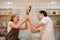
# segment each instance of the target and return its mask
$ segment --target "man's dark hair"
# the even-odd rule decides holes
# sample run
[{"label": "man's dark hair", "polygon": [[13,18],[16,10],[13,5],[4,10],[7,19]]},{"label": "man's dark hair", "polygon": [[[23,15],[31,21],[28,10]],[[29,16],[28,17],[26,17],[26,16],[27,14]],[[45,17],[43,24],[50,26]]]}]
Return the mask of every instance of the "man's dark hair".
[{"label": "man's dark hair", "polygon": [[46,17],[47,16],[47,12],[43,10],[39,11],[39,13],[44,15]]}]

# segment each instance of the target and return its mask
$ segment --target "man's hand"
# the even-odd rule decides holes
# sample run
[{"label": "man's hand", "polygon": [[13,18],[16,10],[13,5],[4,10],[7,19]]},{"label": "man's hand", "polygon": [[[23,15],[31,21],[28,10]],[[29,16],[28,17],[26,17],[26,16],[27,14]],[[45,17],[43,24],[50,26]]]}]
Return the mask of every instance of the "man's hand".
[{"label": "man's hand", "polygon": [[25,16],[26,19],[29,20],[31,19],[29,15]]}]

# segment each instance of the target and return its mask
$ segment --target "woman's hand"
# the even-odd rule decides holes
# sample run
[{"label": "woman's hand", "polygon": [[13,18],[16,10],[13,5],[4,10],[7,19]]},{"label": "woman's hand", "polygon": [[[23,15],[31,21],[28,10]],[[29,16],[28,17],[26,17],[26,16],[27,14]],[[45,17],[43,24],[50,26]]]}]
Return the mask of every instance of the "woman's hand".
[{"label": "woman's hand", "polygon": [[24,19],[27,19],[28,21],[28,13],[27,15],[28,11],[25,7],[24,14]]},{"label": "woman's hand", "polygon": [[26,18],[28,10],[25,8],[24,13],[24,18]]}]

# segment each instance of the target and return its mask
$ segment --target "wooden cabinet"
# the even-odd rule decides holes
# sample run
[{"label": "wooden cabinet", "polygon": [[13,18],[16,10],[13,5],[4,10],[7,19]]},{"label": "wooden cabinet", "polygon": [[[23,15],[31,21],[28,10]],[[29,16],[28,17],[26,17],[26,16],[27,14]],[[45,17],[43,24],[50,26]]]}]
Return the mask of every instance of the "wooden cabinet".
[{"label": "wooden cabinet", "polygon": [[13,14],[11,10],[13,9],[8,10],[10,9],[1,9],[0,7],[0,37],[1,37],[5,36],[7,32],[7,28],[8,22],[9,22],[11,17]]},{"label": "wooden cabinet", "polygon": [[48,15],[52,20],[55,28],[56,27],[60,27],[60,14],[48,14]]},{"label": "wooden cabinet", "polygon": [[55,27],[60,27],[60,9],[46,9],[48,16],[52,19],[54,26]]}]

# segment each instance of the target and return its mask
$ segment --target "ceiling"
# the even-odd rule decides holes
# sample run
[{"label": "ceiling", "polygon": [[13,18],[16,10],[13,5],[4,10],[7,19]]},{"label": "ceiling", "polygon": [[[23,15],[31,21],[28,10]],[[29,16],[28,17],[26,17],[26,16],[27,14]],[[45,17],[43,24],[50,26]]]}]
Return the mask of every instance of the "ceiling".
[{"label": "ceiling", "polygon": [[[17,9],[17,7],[21,8],[19,7],[25,8],[22,6],[27,6],[32,5],[33,7],[42,8],[60,8],[60,0],[0,0],[0,6],[1,8],[4,7],[8,8],[7,7],[9,8],[10,7],[14,8],[15,6]],[[12,3],[7,3],[7,2],[11,2]],[[57,3],[54,3],[55,1]],[[53,3],[51,3],[52,1]],[[15,3],[16,3],[16,4],[15,5]]]},{"label": "ceiling", "polygon": [[6,2],[10,2],[19,3],[23,3],[30,2],[37,3],[48,2],[53,2],[51,1],[56,2],[60,2],[60,0],[0,0],[0,3]]}]

